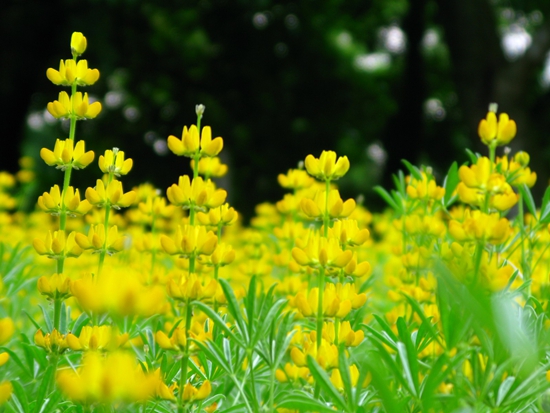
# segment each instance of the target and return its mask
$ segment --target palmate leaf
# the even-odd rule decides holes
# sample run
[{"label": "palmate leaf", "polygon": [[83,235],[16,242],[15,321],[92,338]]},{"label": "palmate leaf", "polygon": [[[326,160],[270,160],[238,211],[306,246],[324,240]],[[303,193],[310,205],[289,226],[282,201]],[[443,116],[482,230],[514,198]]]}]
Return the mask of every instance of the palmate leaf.
[{"label": "palmate leaf", "polygon": [[418,372],[419,374],[418,356],[416,348],[413,344],[411,337],[403,317],[399,317],[396,323],[401,341],[397,343],[398,352],[404,369],[405,376],[409,383],[409,386],[413,392],[413,396],[417,396],[419,392],[419,387]]}]

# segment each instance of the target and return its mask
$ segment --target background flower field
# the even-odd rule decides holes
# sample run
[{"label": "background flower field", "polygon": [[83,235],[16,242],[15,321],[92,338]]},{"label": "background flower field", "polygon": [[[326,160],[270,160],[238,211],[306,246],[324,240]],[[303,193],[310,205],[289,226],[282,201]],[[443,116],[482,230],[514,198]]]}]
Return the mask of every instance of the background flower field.
[{"label": "background flower field", "polygon": [[[167,148],[182,162],[168,189],[145,183],[130,189],[123,182],[134,170],[158,167],[133,163],[122,148],[112,147],[97,156],[78,135],[81,124],[94,121],[104,108],[87,93],[103,74],[81,56],[89,49],[85,35],[74,32],[70,42],[71,57],[45,72],[48,79],[62,90],[46,105],[49,113],[67,126],[67,136],[57,138],[40,150],[40,158],[58,174],[58,184],[43,190],[32,213],[19,211],[24,199],[35,166],[26,158],[18,175],[0,173],[2,310],[0,322],[0,399],[4,410],[21,412],[88,411],[351,412],[527,412],[550,411],[548,316],[550,191],[535,201],[530,189],[537,181],[528,153],[507,148],[517,132],[516,122],[492,104],[477,128],[484,153],[468,152],[469,162],[451,164],[443,179],[436,179],[431,167],[403,162],[403,171],[395,175],[393,188],[375,188],[388,207],[384,213],[371,213],[360,198],[342,198],[337,186],[354,167],[346,155],[327,150],[309,155],[293,169],[272,178],[287,192],[279,202],[258,204],[249,225],[244,225],[238,212],[226,202],[229,193],[215,182],[229,171],[219,156],[230,140],[215,136],[215,119],[205,126],[209,108],[195,106],[196,122],[166,139]],[[97,179],[84,189],[71,186],[73,177],[83,169],[96,171]]]}]

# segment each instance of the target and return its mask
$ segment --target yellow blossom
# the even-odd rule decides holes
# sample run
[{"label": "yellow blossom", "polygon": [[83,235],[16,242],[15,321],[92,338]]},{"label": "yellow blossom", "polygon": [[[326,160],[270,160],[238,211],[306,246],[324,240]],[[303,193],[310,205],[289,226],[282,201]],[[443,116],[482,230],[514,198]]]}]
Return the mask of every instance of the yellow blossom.
[{"label": "yellow blossom", "polygon": [[79,86],[86,86],[93,85],[99,78],[100,74],[97,69],[89,69],[86,60],[79,60],[78,63],[73,59],[68,59],[64,61],[62,59],[60,62],[59,70],[49,68],[46,73],[48,79],[54,84],[64,86],[69,86],[76,84]]},{"label": "yellow blossom", "polygon": [[49,332],[45,336],[41,330],[37,330],[34,337],[34,341],[36,345],[45,349],[49,353],[60,354],[64,352],[67,348],[66,336],[62,334],[55,329],[50,333]]},{"label": "yellow blossom", "polygon": [[198,226],[184,225],[183,227],[178,226],[174,239],[170,238],[166,235],[162,235],[160,241],[164,251],[170,255],[179,255],[188,258],[191,256],[206,255],[211,255],[214,251],[217,245],[217,236],[211,231],[207,232],[205,226]]},{"label": "yellow blossom", "polygon": [[197,219],[202,225],[209,226],[217,227],[221,225],[226,226],[232,225],[237,221],[238,217],[238,213],[234,208],[229,206],[230,205],[226,203],[218,207],[211,208],[207,213],[199,211],[197,214]]},{"label": "yellow blossom", "polygon": [[93,160],[95,155],[93,151],[85,151],[85,140],[80,140],[73,148],[74,142],[72,139],[61,140],[57,138],[53,151],[45,148],[41,148],[40,155],[47,165],[54,166],[58,169],[64,170],[70,166],[75,169],[82,169],[89,165]]},{"label": "yellow blossom", "polygon": [[77,233],[75,237],[76,243],[84,250],[92,249],[96,252],[105,251],[107,254],[112,255],[121,251],[124,249],[127,237],[118,235],[118,227],[115,225],[111,226],[106,234],[105,228],[103,224],[99,224],[91,227],[90,228],[87,236],[81,233]]},{"label": "yellow blossom", "polygon": [[305,160],[305,166],[308,173],[319,180],[328,181],[337,180],[346,174],[350,166],[347,156],[340,157],[337,159],[336,153],[332,151],[323,151],[320,157],[316,158],[311,155],[308,155]]},{"label": "yellow blossom", "polygon": [[10,317],[8,317],[0,319],[0,345],[6,343],[13,335],[15,331],[15,325],[13,321]]},{"label": "yellow blossom", "polygon": [[292,249],[292,255],[298,264],[305,266],[310,266],[315,268],[320,267],[334,267],[341,268],[347,265],[351,259],[353,254],[350,250],[343,251],[337,238],[328,238],[322,237],[317,234],[311,234],[308,238],[307,242],[303,248],[296,247]]},{"label": "yellow blossom", "polygon": [[[74,217],[83,215],[90,211],[92,207],[88,200],[85,199],[81,201],[80,194],[78,189],[74,190],[72,186],[68,186],[66,194],[61,194],[58,185],[54,185],[49,192],[44,192],[38,199],[38,208],[55,216],[59,216],[63,209],[64,209],[67,215]],[[64,208],[62,204],[64,198]]]},{"label": "yellow blossom", "polygon": [[117,334],[113,331],[113,327],[106,325],[99,326],[83,326],[79,336],[77,337],[71,333],[67,334],[66,341],[69,348],[76,351],[83,350],[113,350],[124,345],[128,340],[128,333],[121,334]]},{"label": "yellow blossom", "polygon": [[101,111],[102,107],[100,102],[89,103],[89,98],[87,92],[83,95],[81,92],[77,92],[69,98],[69,95],[63,91],[59,93],[59,99],[48,103],[47,108],[48,112],[54,117],[58,119],[63,118],[69,118],[73,117],[79,120],[95,118]]},{"label": "yellow blossom", "polygon": [[313,199],[303,198],[300,203],[300,207],[306,216],[317,219],[322,219],[326,211],[331,219],[339,219],[348,217],[353,211],[356,205],[355,200],[349,199],[344,202],[341,197],[338,190],[334,189],[329,191],[328,198],[326,195],[326,191],[318,191]]},{"label": "yellow blossom", "polygon": [[506,113],[501,113],[498,122],[495,112],[489,111],[485,119],[481,120],[478,127],[478,133],[483,143],[487,145],[491,145],[500,146],[508,144],[515,136],[517,131],[517,127],[515,121],[511,120]]},{"label": "yellow blossom", "polygon": [[297,190],[311,187],[314,183],[314,179],[308,175],[306,171],[301,169],[290,169],[285,176],[284,174],[278,174],[278,182],[283,188],[288,189]]},{"label": "yellow blossom", "polygon": [[222,189],[217,189],[211,180],[204,181],[202,177],[195,178],[191,181],[188,175],[184,175],[179,178],[178,184],[171,185],[167,190],[167,198],[173,205],[180,206],[184,209],[194,209],[198,211],[207,212],[209,209],[219,207],[224,203],[228,193]]},{"label": "yellow blossom", "polygon": [[297,366],[302,367],[307,366],[307,354],[314,358],[323,369],[328,371],[338,366],[338,349],[336,345],[330,344],[324,339],[321,340],[321,345],[318,350],[316,343],[306,338],[302,344],[302,351],[297,347],[292,347],[290,354],[292,360]]},{"label": "yellow blossom", "polygon": [[498,213],[486,214],[476,210],[477,211],[467,211],[463,223],[456,220],[451,220],[449,224],[449,233],[459,242],[469,241],[488,242],[497,245],[506,241],[510,234],[510,222],[505,218],[501,218]]},{"label": "yellow blossom", "polygon": [[360,229],[356,220],[350,219],[336,221],[332,227],[328,229],[328,234],[329,238],[333,237],[339,239],[340,242],[343,248],[351,246],[354,247],[363,245],[368,239],[370,235],[369,230],[365,228]]},{"label": "yellow blossom", "polygon": [[411,198],[416,199],[427,199],[440,200],[445,194],[445,189],[436,185],[435,179],[430,175],[426,174],[423,170],[421,173],[423,179],[409,178],[408,184],[406,188],[407,193]]},{"label": "yellow blossom", "polygon": [[10,356],[9,357],[9,353],[5,352],[1,352],[3,353],[0,353],[0,366],[2,366],[6,364],[9,360]]},{"label": "yellow blossom", "polygon": [[299,367],[290,363],[286,363],[283,369],[277,369],[275,373],[275,377],[279,382],[284,383],[289,381],[298,383],[299,379],[306,380],[310,377],[310,373],[308,367]]},{"label": "yellow blossom", "polygon": [[202,385],[198,388],[194,386],[190,383],[186,383],[183,392],[183,400],[186,402],[192,402],[200,400],[203,400],[209,396],[212,390],[210,381],[205,380]]},{"label": "yellow blossom", "polygon": [[196,125],[192,125],[189,129],[185,126],[184,126],[181,140],[171,134],[168,138],[168,147],[173,153],[179,156],[194,157],[198,155],[213,157],[218,155],[223,148],[223,140],[220,136],[212,140],[212,135],[211,128],[208,126],[203,127],[200,138],[198,129]]},{"label": "yellow blossom", "polygon": [[[219,157],[204,157],[199,160],[198,169],[198,173],[203,176],[207,178],[219,178],[225,176],[228,170],[228,166],[226,164],[222,164]],[[193,158],[190,163],[193,170],[195,167],[195,161]]]},{"label": "yellow blossom", "polygon": [[[340,393],[344,391],[344,384],[341,377],[339,369],[334,369],[331,374],[330,379],[332,383]],[[351,383],[352,387],[356,387],[359,377],[359,371],[356,365],[352,364],[349,368],[350,377],[351,379]]]},{"label": "yellow blossom", "polygon": [[196,300],[209,301],[216,293],[218,285],[215,279],[206,279],[203,277],[199,277],[195,274],[191,274],[187,276],[182,276],[178,283],[172,279],[168,282],[167,286],[168,294],[174,299],[183,301]]},{"label": "yellow blossom", "polygon": [[71,232],[67,238],[65,235],[65,231],[60,231],[53,232],[49,231],[44,240],[37,238],[34,239],[33,246],[39,255],[46,255],[48,258],[57,259],[65,257],[77,257],[81,255],[83,251],[77,244],[75,241],[75,231]]},{"label": "yellow blossom", "polygon": [[10,381],[5,381],[0,383],[0,405],[4,404],[5,403],[10,399],[11,395],[13,392],[13,387]]},{"label": "yellow blossom", "polygon": [[43,276],[38,279],[37,286],[38,289],[41,294],[46,296],[53,300],[65,299],[71,296],[70,288],[72,283],[71,279],[64,274],[58,274],[56,273],[49,277]]},{"label": "yellow blossom", "polygon": [[87,41],[86,39],[81,32],[73,32],[71,39],[70,45],[71,47],[71,51],[74,55],[78,56],[84,53],[87,47]]},{"label": "yellow blossom", "polygon": [[106,205],[109,205],[115,209],[119,209],[129,207],[135,201],[136,195],[135,191],[131,191],[124,193],[122,183],[114,178],[106,187],[102,180],[98,179],[94,188],[88,187],[85,193],[86,198],[93,206],[102,207]]},{"label": "yellow blossom", "polygon": [[103,173],[108,174],[112,174],[115,176],[120,177],[121,175],[125,175],[129,173],[133,166],[133,160],[129,158],[125,160],[125,153],[117,148],[112,149],[114,150],[106,150],[104,155],[100,155],[98,163],[99,163],[99,167]]}]

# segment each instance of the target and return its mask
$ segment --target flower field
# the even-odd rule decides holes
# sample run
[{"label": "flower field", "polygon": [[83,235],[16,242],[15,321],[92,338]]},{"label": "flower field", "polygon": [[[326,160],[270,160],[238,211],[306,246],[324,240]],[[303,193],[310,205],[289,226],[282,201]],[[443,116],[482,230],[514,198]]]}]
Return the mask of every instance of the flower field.
[{"label": "flower field", "polygon": [[[97,157],[78,136],[79,121],[95,119],[103,108],[84,92],[101,77],[81,56],[87,49],[87,39],[76,31],[70,41],[72,57],[45,72],[49,80],[63,89],[46,108],[53,117],[69,123],[69,134],[39,151],[43,162],[58,170],[59,184],[42,190],[34,213],[18,212],[21,189],[33,171],[25,159],[17,176],[0,172],[0,268],[2,301],[0,319],[0,410],[12,412],[389,412],[550,412],[550,353],[548,300],[550,293],[550,189],[541,200],[534,200],[530,189],[537,182],[527,152],[512,153],[506,146],[516,135],[516,123],[493,104],[477,129],[487,153],[469,152],[470,162],[450,165],[446,176],[436,177],[430,167],[405,164],[392,189],[374,188],[389,205],[385,213],[373,214],[356,199],[342,199],[336,183],[352,168],[347,157],[329,150],[307,156],[299,166],[275,177],[287,193],[279,202],[259,204],[249,226],[244,226],[237,211],[226,202],[228,193],[214,182],[229,171],[219,157],[226,141],[202,122],[207,108],[196,105],[197,124],[184,126],[181,135],[167,137],[168,148],[183,161],[181,171],[172,171],[174,184],[160,190],[147,183],[131,189],[124,185],[124,176],[149,165],[135,165],[122,148],[110,148]],[[71,187],[71,176],[84,168],[97,169],[97,180],[84,190]]]}]

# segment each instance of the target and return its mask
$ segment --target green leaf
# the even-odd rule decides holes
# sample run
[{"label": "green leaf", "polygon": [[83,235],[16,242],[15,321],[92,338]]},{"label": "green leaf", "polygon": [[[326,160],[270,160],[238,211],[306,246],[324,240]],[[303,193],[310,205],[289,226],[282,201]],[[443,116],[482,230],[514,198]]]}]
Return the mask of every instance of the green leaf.
[{"label": "green leaf", "polygon": [[508,394],[511,388],[515,381],[515,377],[513,376],[508,376],[501,384],[499,387],[498,391],[497,396],[496,406],[500,406]]},{"label": "green leaf", "polygon": [[397,203],[396,203],[392,197],[383,187],[379,186],[376,186],[372,189],[381,196],[392,209],[398,212],[401,210]]},{"label": "green leaf", "polygon": [[17,398],[17,405],[20,412],[25,413],[29,411],[29,405],[27,395],[27,391],[23,387],[19,381],[20,380],[12,380],[13,391],[13,395]]},{"label": "green leaf", "polygon": [[[55,372],[55,366],[51,363],[46,369],[45,373],[43,374],[41,382],[36,393],[36,400],[40,402],[45,401],[46,397],[49,392],[49,387],[53,380]],[[36,413],[41,412],[43,404],[37,404],[35,408]]]},{"label": "green leaf", "polygon": [[219,281],[225,296],[227,300],[227,307],[229,312],[234,319],[244,339],[244,343],[249,344],[249,338],[246,323],[244,319],[239,305],[233,290],[227,281],[221,278]]},{"label": "green leaf", "polygon": [[414,178],[418,180],[422,180],[422,175],[420,170],[415,166],[411,164],[411,163],[404,159],[401,160],[401,161],[406,167]]},{"label": "green leaf", "polygon": [[443,200],[445,207],[449,206],[453,203],[456,198],[453,197],[453,194],[459,182],[458,167],[456,160],[451,166],[446,177],[444,181],[445,194]]},{"label": "green leaf", "polygon": [[35,326],[37,330],[43,330],[43,329],[34,319],[27,311],[23,310],[22,313],[26,315],[34,326]]},{"label": "green leaf", "polygon": [[416,375],[416,382],[414,374],[412,370],[411,361],[415,356],[408,352],[408,348],[403,342],[398,342],[397,345],[398,354],[402,364],[407,382],[408,382],[408,387],[411,392],[413,396],[417,396],[418,379]]},{"label": "green leaf", "polygon": [[316,400],[305,394],[296,392],[285,396],[277,403],[277,407],[284,408],[284,407],[294,409],[301,411],[312,412],[335,413],[335,411],[331,408],[317,400]]},{"label": "green leaf", "polygon": [[200,309],[200,311],[204,313],[211,319],[237,344],[244,349],[245,345],[241,339],[235,335],[235,333],[229,328],[224,320],[211,308],[205,304],[199,301],[194,301],[193,304],[194,307]]},{"label": "green leaf", "polygon": [[345,353],[345,348],[346,347],[342,346],[338,351],[338,357],[339,363],[338,367],[343,384],[344,388],[345,395],[347,400],[348,411],[355,411],[349,407],[353,404],[353,388],[350,371],[349,362],[347,357]]},{"label": "green leaf", "polygon": [[83,327],[89,323],[90,319],[86,313],[82,313],[75,321],[71,329],[71,333],[78,337],[80,335],[82,328]]},{"label": "green leaf", "polygon": [[244,302],[246,312],[247,320],[247,325],[248,335],[252,338],[255,321],[256,313],[255,315],[256,293],[256,277],[252,276],[249,283],[248,292]]},{"label": "green leaf", "polygon": [[465,150],[470,159],[470,161],[472,164],[476,164],[477,163],[477,159],[481,156],[477,153],[475,153],[470,150],[471,149],[466,148]]},{"label": "green leaf", "polygon": [[50,332],[50,334],[53,330],[53,323],[50,316],[48,311],[45,309],[43,305],[39,304],[39,306],[42,312],[47,329],[47,332],[45,332],[43,330],[44,335],[45,333]]},{"label": "green leaf", "polygon": [[547,223],[550,219],[550,185],[545,191],[543,198],[541,207],[540,212],[540,216],[539,220],[543,223]]},{"label": "green leaf", "polygon": [[[521,184],[518,188],[527,207],[529,211],[533,216],[536,220],[537,214],[536,207],[532,194],[529,188],[526,184]],[[521,226],[524,223],[520,223]]]},{"label": "green leaf", "polygon": [[346,411],[347,410],[345,402],[343,398],[338,391],[334,386],[330,380],[327,374],[319,365],[315,359],[308,355],[307,358],[307,362],[308,366],[316,384],[320,386],[323,389],[330,400],[333,403],[339,408]]}]

